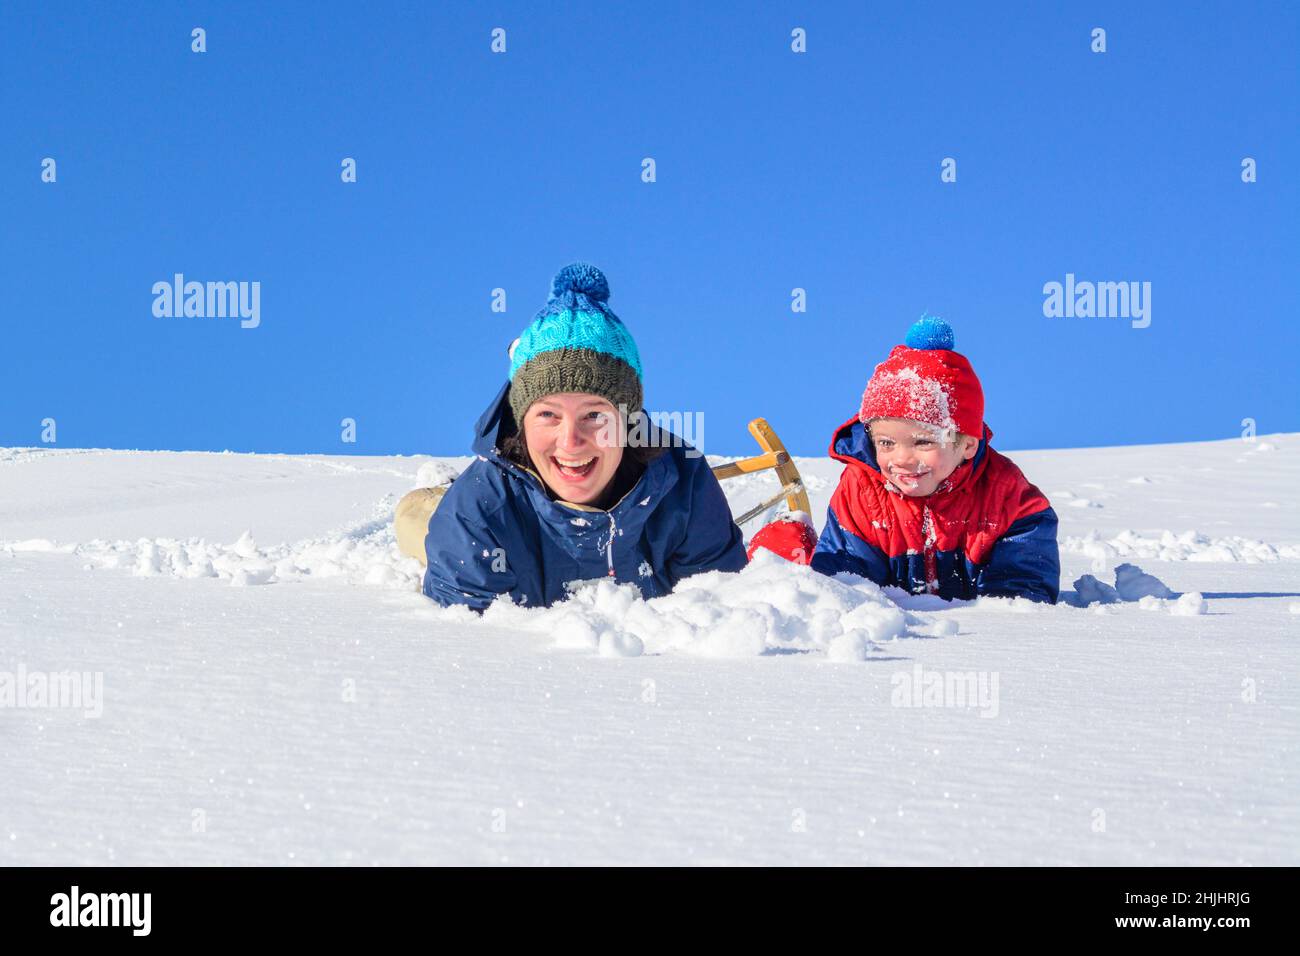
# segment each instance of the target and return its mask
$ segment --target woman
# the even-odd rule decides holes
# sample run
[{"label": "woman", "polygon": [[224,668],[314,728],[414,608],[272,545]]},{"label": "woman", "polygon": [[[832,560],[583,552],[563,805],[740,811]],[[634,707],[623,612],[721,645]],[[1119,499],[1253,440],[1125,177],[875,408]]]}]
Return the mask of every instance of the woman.
[{"label": "woman", "polygon": [[410,554],[412,533],[431,511],[424,540],[424,593],[443,605],[464,604],[481,611],[502,593],[527,606],[547,606],[565,597],[569,582],[601,577],[636,584],[646,598],[668,593],[682,577],[711,570],[738,571],[747,563],[742,539],[720,487],[704,457],[667,431],[641,427],[633,432],[650,440],[627,445],[629,419],[642,414],[642,372],[634,338],[607,305],[610,290],[602,272],[582,262],[564,268],[553,280],[549,301],[510,349],[510,378],[477,423],[474,450],[478,457],[442,494],[426,488],[407,496],[398,507],[398,540]]}]

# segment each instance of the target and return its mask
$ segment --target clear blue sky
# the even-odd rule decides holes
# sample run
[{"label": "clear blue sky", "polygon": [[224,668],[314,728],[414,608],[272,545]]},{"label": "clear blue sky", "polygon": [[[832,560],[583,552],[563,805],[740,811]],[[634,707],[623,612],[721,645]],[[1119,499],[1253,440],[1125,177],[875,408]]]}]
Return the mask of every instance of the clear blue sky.
[{"label": "clear blue sky", "polygon": [[[703,412],[709,453],[749,452],[748,419],[766,415],[796,454],[823,454],[833,428],[852,414],[871,371],[924,309],[948,318],[985,384],[986,417],[1003,449],[1196,440],[1237,435],[1246,416],[1263,432],[1300,430],[1297,378],[1300,236],[1296,3],[389,3],[7,3],[0,10],[0,261],[4,310],[0,445],[38,445],[42,418],[56,418],[59,446],[353,453],[466,454],[474,421],[507,374],[506,345],[538,310],[557,267],[584,258],[608,273],[616,310],[641,346],[649,408]],[[154,318],[152,284],[179,272],[194,280],[261,282],[261,327],[245,330],[233,319]],[[1152,282],[1151,327],[1134,330],[1126,319],[1044,318],[1042,285],[1065,277]],[[342,158],[358,160],[358,183],[340,182]],[[206,28],[208,53],[190,52],[192,27]],[[1107,53],[1090,52],[1090,30],[1107,29]],[[506,28],[506,54],[489,51],[492,27]],[[807,54],[790,51],[792,28],[807,29]],[[957,183],[940,182],[942,158],[957,159]],[[342,418],[357,420],[356,444],[340,443]],[[1258,160],[1258,183],[1240,181],[1245,156]],[[57,160],[57,183],[40,182],[42,158]],[[792,288],[807,289],[807,313],[790,311]],[[507,289],[508,312],[490,311],[493,288]],[[656,159],[657,183],[641,182],[641,160]]]}]

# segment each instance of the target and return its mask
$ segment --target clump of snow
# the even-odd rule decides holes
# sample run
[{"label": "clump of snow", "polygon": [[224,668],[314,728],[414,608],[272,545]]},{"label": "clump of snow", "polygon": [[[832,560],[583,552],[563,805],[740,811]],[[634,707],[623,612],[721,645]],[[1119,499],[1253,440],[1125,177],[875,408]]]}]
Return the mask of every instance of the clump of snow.
[{"label": "clump of snow", "polygon": [[1201,593],[1192,591],[1178,596],[1156,577],[1131,564],[1123,564],[1116,568],[1116,587],[1111,587],[1090,574],[1083,575],[1074,582],[1077,605],[1085,607],[1095,604],[1094,611],[1102,611],[1104,606],[1125,602],[1136,602],[1138,607],[1145,610],[1167,610],[1175,616],[1192,616],[1206,614],[1207,605]]},{"label": "clump of snow", "polygon": [[241,568],[233,573],[231,580],[232,586],[253,586],[271,583],[275,580],[275,569],[270,567],[260,567],[256,568]]},{"label": "clump of snow", "polygon": [[1122,600],[1129,601],[1136,601],[1148,596],[1165,599],[1174,597],[1174,593],[1161,581],[1156,577],[1143,571],[1140,567],[1126,563],[1120,565],[1115,569],[1116,579],[1115,589]]},{"label": "clump of snow", "polygon": [[483,624],[507,626],[544,635],[557,647],[595,652],[607,656],[636,656],[643,653],[679,652],[707,657],[731,658],[795,652],[819,654],[832,661],[862,661],[879,649],[879,644],[907,635],[908,615],[887,599],[876,585],[858,578],[834,579],[762,552],[740,573],[709,572],[683,579],[671,594],[645,601],[635,586],[601,578],[572,585],[570,597],[548,609],[527,609],[500,598],[483,613]]},{"label": "clump of snow", "polygon": [[431,488],[449,483],[458,476],[459,472],[457,468],[445,461],[439,460],[431,460],[422,464],[417,471],[414,488]]},{"label": "clump of snow", "polygon": [[1192,530],[1177,535],[1168,530],[1147,534],[1125,529],[1111,538],[1102,540],[1094,530],[1083,537],[1067,536],[1061,546],[1064,551],[1091,556],[1098,568],[1111,560],[1129,557],[1170,561],[1258,563],[1300,558],[1300,547],[1289,545],[1271,545],[1262,541],[1235,536],[1213,538]]},{"label": "clump of snow", "polygon": [[1171,614],[1177,616],[1197,616],[1207,613],[1207,604],[1200,592],[1189,592],[1172,601],[1149,595],[1142,596],[1137,603],[1139,608],[1146,610],[1160,611],[1166,610]]},{"label": "clump of snow", "polygon": [[601,633],[598,650],[599,656],[612,657],[631,657],[640,656],[643,652],[644,646],[641,640],[630,632],[607,631]]},{"label": "clump of snow", "polygon": [[230,549],[233,554],[243,558],[254,558],[260,555],[250,531],[245,530]]},{"label": "clump of snow", "polygon": [[1085,574],[1074,582],[1074,588],[1077,594],[1078,601],[1083,607],[1096,602],[1103,604],[1118,603],[1121,599],[1115,588],[1099,580],[1091,574]]},{"label": "clump of snow", "polygon": [[909,633],[917,635],[932,637],[947,637],[956,636],[960,630],[958,622],[950,618],[940,618],[909,627]]},{"label": "clump of snow", "polygon": [[1183,594],[1169,607],[1170,613],[1176,616],[1191,616],[1204,615],[1207,611],[1207,603],[1200,592],[1188,592]]}]

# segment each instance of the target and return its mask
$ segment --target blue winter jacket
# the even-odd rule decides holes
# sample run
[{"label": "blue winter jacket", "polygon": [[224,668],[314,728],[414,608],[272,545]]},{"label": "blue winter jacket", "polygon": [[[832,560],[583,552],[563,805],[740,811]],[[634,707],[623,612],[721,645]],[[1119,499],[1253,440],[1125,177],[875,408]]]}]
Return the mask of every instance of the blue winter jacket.
[{"label": "blue winter jacket", "polygon": [[711,570],[738,571],[747,564],[741,531],[734,523],[720,485],[702,455],[687,456],[690,446],[670,436],[671,446],[649,463],[636,485],[609,512],[551,500],[538,476],[504,457],[498,452],[503,424],[510,420],[507,382],[478,421],[473,449],[478,458],[452,483],[430,520],[426,541],[427,566],[423,582],[423,593],[443,605],[464,604],[481,611],[501,593],[526,606],[549,606],[565,597],[567,582],[604,577],[636,584],[646,598],[667,594],[683,577]]}]

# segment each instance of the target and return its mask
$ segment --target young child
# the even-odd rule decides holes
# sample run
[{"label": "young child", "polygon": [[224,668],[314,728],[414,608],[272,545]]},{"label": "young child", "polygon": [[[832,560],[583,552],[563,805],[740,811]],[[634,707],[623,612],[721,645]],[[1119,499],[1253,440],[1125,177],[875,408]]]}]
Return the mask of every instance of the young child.
[{"label": "young child", "polygon": [[869,380],[858,414],[839,428],[833,436],[829,454],[847,465],[831,500],[826,523],[809,563],[814,569],[830,575],[847,571],[878,583],[950,599],[971,599],[981,595],[1018,596],[1054,604],[1060,594],[1056,515],[1046,497],[1026,479],[1017,466],[988,445],[993,433],[983,421],[984,401],[980,383],[967,358],[953,350],[953,330],[940,318],[924,317],[910,328],[905,344],[895,347]]}]

